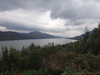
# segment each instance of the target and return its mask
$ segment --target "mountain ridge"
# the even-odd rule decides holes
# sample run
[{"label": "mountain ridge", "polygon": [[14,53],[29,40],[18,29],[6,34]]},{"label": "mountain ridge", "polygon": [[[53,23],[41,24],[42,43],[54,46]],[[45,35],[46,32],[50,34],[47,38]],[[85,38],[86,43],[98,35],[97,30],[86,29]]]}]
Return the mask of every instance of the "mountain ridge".
[{"label": "mountain ridge", "polygon": [[[74,37],[72,37],[68,39],[72,39],[76,40],[84,38],[85,33]],[[92,34],[93,31],[89,31],[88,34]]]},{"label": "mountain ridge", "polygon": [[10,31],[8,31],[4,32],[0,31],[0,41],[11,40],[17,40],[30,39],[40,39],[53,38],[60,38],[59,36],[49,35],[51,34],[43,33],[38,31],[34,31],[29,33],[21,33]]}]

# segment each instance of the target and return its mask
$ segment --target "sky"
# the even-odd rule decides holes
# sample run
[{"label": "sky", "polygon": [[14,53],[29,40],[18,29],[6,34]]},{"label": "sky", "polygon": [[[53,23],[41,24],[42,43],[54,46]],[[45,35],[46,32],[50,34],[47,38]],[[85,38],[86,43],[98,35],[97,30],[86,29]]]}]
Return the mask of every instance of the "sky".
[{"label": "sky", "polygon": [[46,33],[48,33],[54,35],[68,37],[73,37],[84,33],[85,29],[86,28],[91,31],[93,29],[96,27],[97,27],[100,22],[100,0],[0,0],[0,31],[12,31],[21,32],[27,33],[33,31],[40,31]]}]

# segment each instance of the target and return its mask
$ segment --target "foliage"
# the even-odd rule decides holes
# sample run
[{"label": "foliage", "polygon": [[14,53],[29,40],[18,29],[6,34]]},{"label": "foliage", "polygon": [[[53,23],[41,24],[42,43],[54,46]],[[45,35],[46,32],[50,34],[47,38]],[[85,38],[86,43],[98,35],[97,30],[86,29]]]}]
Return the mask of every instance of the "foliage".
[{"label": "foliage", "polygon": [[38,69],[40,70],[29,70],[24,73],[24,75],[45,75],[46,73],[47,72],[42,69]]},{"label": "foliage", "polygon": [[97,57],[97,56],[89,54],[84,54],[86,55],[73,53],[71,52],[72,53],[65,52],[67,53],[57,53],[50,56],[46,59],[45,58],[44,63],[45,67],[49,67],[47,68],[51,69],[54,73],[57,69],[59,73],[60,72],[65,72],[69,75],[74,75],[79,73],[81,75],[87,75],[91,74],[92,75],[96,73],[98,71],[100,71],[100,65],[99,61],[100,63],[100,58]]},{"label": "foliage", "polygon": [[95,28],[90,34],[89,32],[86,28],[86,31],[84,35],[83,34],[84,38],[80,39],[75,42],[69,43],[70,44],[60,45],[54,45],[54,43],[49,43],[43,47],[39,46],[34,46],[36,45],[32,44],[28,47],[26,48],[23,47],[19,52],[17,49],[11,47],[10,49],[6,48],[8,47],[2,48],[2,52],[0,56],[0,75],[100,75],[100,41],[100,26],[97,27],[99,28]]}]

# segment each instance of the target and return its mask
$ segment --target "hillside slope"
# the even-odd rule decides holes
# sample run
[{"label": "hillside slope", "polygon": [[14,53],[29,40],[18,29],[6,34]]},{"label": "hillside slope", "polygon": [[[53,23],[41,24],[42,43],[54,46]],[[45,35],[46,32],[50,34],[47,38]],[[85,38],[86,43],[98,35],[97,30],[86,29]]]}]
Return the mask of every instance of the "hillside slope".
[{"label": "hillside slope", "polygon": [[36,32],[24,33],[20,33],[8,31],[9,32],[4,32],[0,31],[0,41],[5,40],[16,40],[29,39],[38,39],[51,38],[58,38],[60,37],[56,36],[44,33],[35,31]]}]

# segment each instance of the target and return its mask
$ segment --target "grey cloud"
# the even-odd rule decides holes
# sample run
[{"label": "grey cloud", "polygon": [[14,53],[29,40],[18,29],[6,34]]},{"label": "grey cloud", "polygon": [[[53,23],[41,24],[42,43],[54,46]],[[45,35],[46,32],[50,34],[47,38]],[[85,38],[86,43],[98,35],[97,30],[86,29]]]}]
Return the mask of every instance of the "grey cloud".
[{"label": "grey cloud", "polygon": [[40,3],[41,5],[42,0],[37,0],[39,1],[35,0],[0,0],[0,11],[5,11],[12,10],[20,8],[25,9],[36,9],[39,5]]},{"label": "grey cloud", "polygon": [[73,20],[85,18],[99,18],[100,20],[100,16],[99,14],[100,10],[99,6],[100,8],[100,4],[99,0],[87,0],[89,1],[85,0],[58,0],[60,1],[56,0],[19,0],[21,1],[17,0],[0,0],[0,10],[7,10],[5,11],[10,10],[17,9],[19,8],[31,10],[33,9],[42,10],[42,9],[46,11],[49,10],[51,11],[51,16],[52,18],[56,18],[71,19],[73,22]]},{"label": "grey cloud", "polygon": [[[54,0],[49,2],[48,1],[47,6],[44,6],[48,9],[51,10],[51,17],[55,19],[57,18],[61,18],[67,20],[68,18],[71,22],[70,23],[74,25],[81,25],[86,22],[85,21],[85,20],[90,19],[92,19],[93,22],[93,18],[94,19],[96,23],[99,18],[100,20],[100,13],[99,15],[100,11],[100,0],[87,0],[89,1],[85,0],[58,0],[60,1],[56,0]],[[83,21],[84,22],[78,22],[81,18]]]},{"label": "grey cloud", "polygon": [[[50,17],[51,15],[52,19],[61,18],[61,19],[70,20],[70,21],[68,24],[67,21],[65,26],[72,25],[76,26],[86,24],[88,22],[93,21],[89,24],[92,24],[94,22],[100,22],[100,0],[0,0],[0,10],[1,12],[6,11],[8,11],[16,9],[23,9],[28,11],[29,10],[39,10],[40,12],[43,11],[51,11]],[[9,22],[5,22],[0,25],[1,26],[3,26],[9,29],[22,30],[32,31],[35,30],[45,31],[56,32],[62,32],[66,30],[62,30],[58,29],[59,30],[52,29],[48,29],[36,27],[30,28],[26,26],[24,26],[21,24]],[[67,30],[70,30],[68,27]],[[85,21],[88,20],[90,21]]]},{"label": "grey cloud", "polygon": [[16,30],[29,31],[38,31],[51,32],[57,33],[65,31],[62,29],[63,30],[59,29],[55,29],[57,30],[48,28],[44,29],[46,28],[36,27],[38,25],[33,25],[33,27],[26,27],[29,25],[24,25],[20,23],[21,24],[13,22],[7,22],[7,21],[3,23],[0,23],[0,26],[4,27],[9,30],[11,29],[12,30]]},{"label": "grey cloud", "polygon": [[4,27],[8,29],[18,30],[29,31],[40,31],[42,29],[33,27],[30,28],[24,25],[23,27],[23,24],[20,24],[12,22],[3,22],[5,23],[1,23],[0,26]]},{"label": "grey cloud", "polygon": [[19,7],[20,3],[21,2],[17,3],[19,2],[15,0],[0,0],[0,10],[3,11],[12,10]]},{"label": "grey cloud", "polygon": [[61,5],[58,5],[58,9],[52,9],[53,11],[52,10],[51,16],[55,18],[59,18],[60,16],[60,18],[67,19],[67,18],[73,20],[80,19],[85,18],[83,19],[92,18],[96,18],[94,17],[99,18],[100,18],[100,16],[98,12],[100,12],[100,7],[99,9],[100,4],[99,6],[95,1],[94,3],[90,1],[87,1],[87,3],[81,0],[69,0],[71,1],[66,0],[65,4],[66,3],[67,4],[63,5],[63,1]]}]

